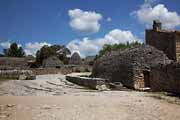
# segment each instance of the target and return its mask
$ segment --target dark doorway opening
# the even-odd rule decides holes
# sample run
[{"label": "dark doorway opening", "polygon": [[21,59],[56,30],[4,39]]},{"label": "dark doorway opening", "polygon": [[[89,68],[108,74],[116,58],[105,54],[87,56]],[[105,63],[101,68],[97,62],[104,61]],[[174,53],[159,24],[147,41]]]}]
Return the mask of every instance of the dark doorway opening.
[{"label": "dark doorway opening", "polygon": [[148,71],[143,71],[144,77],[144,83],[145,87],[151,87],[150,84],[150,72]]}]

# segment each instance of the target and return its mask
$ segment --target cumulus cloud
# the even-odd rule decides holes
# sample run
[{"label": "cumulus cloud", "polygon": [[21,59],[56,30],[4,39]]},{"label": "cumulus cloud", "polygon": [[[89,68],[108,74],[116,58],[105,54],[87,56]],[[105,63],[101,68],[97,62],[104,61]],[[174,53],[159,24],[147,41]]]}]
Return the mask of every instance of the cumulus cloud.
[{"label": "cumulus cloud", "polygon": [[144,4],[153,4],[159,2],[161,0],[144,0]]},{"label": "cumulus cloud", "polygon": [[161,21],[164,28],[166,28],[170,29],[174,28],[178,26],[180,26],[180,16],[177,12],[169,11],[168,8],[166,8],[164,4],[160,4],[153,6],[149,3],[144,3],[140,8],[139,10],[135,11],[132,13],[131,14],[131,15],[135,15],[136,19],[137,17],[139,21],[146,24],[147,25],[151,25],[153,20],[159,20]]},{"label": "cumulus cloud", "polygon": [[70,21],[69,23],[70,25],[73,29],[81,32],[94,33],[99,31],[100,27],[101,26],[99,22],[102,18],[102,15],[98,13],[90,11],[83,11],[79,9],[72,9],[74,10],[70,10],[69,9],[68,14],[70,17]]},{"label": "cumulus cloud", "polygon": [[27,55],[31,55],[35,56],[36,52],[42,47],[45,45],[51,46],[49,45],[52,45],[46,42],[33,42],[35,43],[28,42],[30,43],[26,43],[24,49],[24,50],[26,54]]},{"label": "cumulus cloud", "polygon": [[127,43],[127,42],[131,43],[137,41],[142,41],[134,35],[133,35],[131,31],[124,31],[119,29],[115,29],[106,34],[103,38],[99,38],[95,39],[84,38],[81,40],[74,40],[68,43],[67,48],[69,48],[73,54],[73,52],[77,52],[80,53],[81,57],[89,56],[90,55],[94,55],[98,53],[101,48],[102,48],[104,44],[112,44]]},{"label": "cumulus cloud", "polygon": [[[6,42],[1,42],[0,45],[2,48],[7,49],[9,48],[12,43],[8,41],[4,41]],[[22,45],[20,44],[18,44],[18,47],[22,47]]]},{"label": "cumulus cloud", "polygon": [[10,47],[11,43],[8,41],[4,42],[1,42],[0,45],[2,48],[6,49]]}]

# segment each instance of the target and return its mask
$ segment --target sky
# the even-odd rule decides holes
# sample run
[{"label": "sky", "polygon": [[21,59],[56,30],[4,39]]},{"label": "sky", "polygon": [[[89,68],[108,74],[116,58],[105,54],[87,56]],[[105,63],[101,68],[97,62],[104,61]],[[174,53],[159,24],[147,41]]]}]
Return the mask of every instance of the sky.
[{"label": "sky", "polygon": [[157,19],[161,21],[163,25],[163,29],[175,29],[180,30],[180,0],[0,0],[0,51],[9,47],[11,43],[15,42],[19,44],[18,45],[23,47],[27,55],[35,55],[36,51],[40,49],[44,45],[49,45],[57,44],[64,45],[70,49],[72,53],[77,52],[83,57],[97,54],[104,44],[114,44],[139,41],[140,42],[144,42],[144,30],[147,28],[151,28],[153,19]]}]

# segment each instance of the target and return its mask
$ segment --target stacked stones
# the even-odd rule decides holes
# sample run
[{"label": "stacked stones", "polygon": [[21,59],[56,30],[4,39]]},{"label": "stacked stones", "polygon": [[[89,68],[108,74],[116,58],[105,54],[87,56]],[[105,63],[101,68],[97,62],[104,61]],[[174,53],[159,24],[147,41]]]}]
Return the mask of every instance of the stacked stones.
[{"label": "stacked stones", "polygon": [[42,67],[47,68],[54,68],[59,67],[64,64],[63,63],[63,62],[59,60],[56,56],[52,56],[50,57],[46,58],[48,59],[43,60]]},{"label": "stacked stones", "polygon": [[78,65],[82,64],[81,63],[81,59],[80,55],[76,52],[74,53],[73,54],[70,59],[69,64]]},{"label": "stacked stones", "polygon": [[112,74],[116,72],[118,72],[121,74],[125,73],[123,74],[127,75],[131,70],[132,72],[133,68],[140,69],[148,69],[153,66],[155,66],[161,64],[168,64],[172,62],[173,61],[169,60],[167,56],[161,51],[160,51],[153,47],[146,45],[148,46],[142,46],[134,48],[127,49],[123,51],[119,50],[120,51],[114,51],[110,52],[98,59],[96,61],[93,68],[93,73],[91,74],[95,77],[107,78],[113,81],[112,76],[113,78]]},{"label": "stacked stones", "polygon": [[172,92],[178,94],[180,94],[180,63],[173,62],[173,63],[163,66],[160,66],[152,69],[151,73],[152,89],[152,90],[157,91],[163,91]]},{"label": "stacked stones", "polygon": [[[160,65],[163,65],[170,64],[172,61],[168,59],[168,57],[161,51],[153,47],[146,45],[148,46],[143,46],[144,45],[134,48],[127,49],[123,51],[114,51],[110,52],[98,59],[97,60],[94,65],[92,75],[93,77],[97,77],[102,78],[109,79],[110,82],[121,82],[126,86],[128,87],[138,89],[136,88],[145,87],[139,82],[143,82],[144,78],[143,73],[143,71],[150,71],[152,67]],[[137,80],[138,82],[138,83],[136,82]]]},{"label": "stacked stones", "polygon": [[0,70],[0,79],[5,80],[10,80],[8,79],[13,80],[34,80],[36,77],[31,70]]}]

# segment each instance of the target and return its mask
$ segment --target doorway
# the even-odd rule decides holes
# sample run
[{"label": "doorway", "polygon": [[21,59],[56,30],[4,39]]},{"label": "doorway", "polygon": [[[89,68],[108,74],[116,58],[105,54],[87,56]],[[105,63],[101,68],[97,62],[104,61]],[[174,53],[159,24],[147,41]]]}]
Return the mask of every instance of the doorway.
[{"label": "doorway", "polygon": [[144,79],[144,86],[147,87],[151,87],[150,82],[150,72],[148,71],[143,71]]}]

